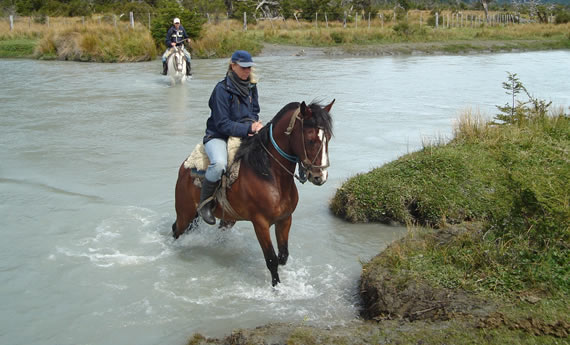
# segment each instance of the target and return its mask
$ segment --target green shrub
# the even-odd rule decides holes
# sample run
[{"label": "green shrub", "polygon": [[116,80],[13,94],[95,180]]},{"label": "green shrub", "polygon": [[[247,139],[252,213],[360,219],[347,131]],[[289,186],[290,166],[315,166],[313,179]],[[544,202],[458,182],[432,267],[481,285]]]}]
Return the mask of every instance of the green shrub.
[{"label": "green shrub", "polygon": [[560,10],[557,14],[556,12],[555,23],[558,24],[564,24],[570,22],[570,11],[568,11]]}]

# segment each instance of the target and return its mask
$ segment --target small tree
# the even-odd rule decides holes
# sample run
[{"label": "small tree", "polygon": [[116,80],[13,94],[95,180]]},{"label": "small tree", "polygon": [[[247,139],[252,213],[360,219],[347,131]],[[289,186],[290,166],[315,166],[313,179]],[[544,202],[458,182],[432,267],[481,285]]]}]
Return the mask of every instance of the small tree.
[{"label": "small tree", "polygon": [[486,22],[489,22],[488,13],[488,9],[489,3],[490,3],[494,0],[480,0],[481,3],[483,7],[485,14]]},{"label": "small tree", "polygon": [[[508,81],[502,83],[503,87],[506,91],[507,94],[512,96],[512,104],[507,103],[503,106],[496,106],[501,112],[493,118],[501,122],[493,121],[492,124],[516,124],[520,125],[532,117],[543,117],[547,115],[548,108],[553,103],[533,97],[518,78],[516,73],[507,72],[508,76]],[[516,96],[523,91],[527,95],[528,100],[523,102],[516,99]]]}]

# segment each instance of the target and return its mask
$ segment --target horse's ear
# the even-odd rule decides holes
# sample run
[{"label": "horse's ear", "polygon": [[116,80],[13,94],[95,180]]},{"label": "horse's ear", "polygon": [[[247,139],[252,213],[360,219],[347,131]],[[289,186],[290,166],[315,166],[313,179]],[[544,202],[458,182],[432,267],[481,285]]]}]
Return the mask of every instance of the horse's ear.
[{"label": "horse's ear", "polygon": [[307,106],[305,102],[303,101],[300,106],[300,113],[301,113],[303,118],[305,119],[309,119],[312,115],[312,113],[311,109]]},{"label": "horse's ear", "polygon": [[324,109],[327,113],[330,112],[331,109],[336,99],[333,99],[333,101],[331,103],[324,107]]}]

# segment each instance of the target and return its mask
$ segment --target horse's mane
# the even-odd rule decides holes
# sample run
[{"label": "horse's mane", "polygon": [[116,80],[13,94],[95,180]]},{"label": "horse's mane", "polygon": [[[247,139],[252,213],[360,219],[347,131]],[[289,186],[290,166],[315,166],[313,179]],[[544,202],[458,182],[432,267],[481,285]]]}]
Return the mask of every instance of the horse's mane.
[{"label": "horse's mane", "polygon": [[[262,179],[269,181],[273,179],[270,169],[270,158],[263,146],[267,148],[271,145],[269,128],[271,123],[277,123],[284,115],[300,106],[300,102],[291,102],[283,107],[274,117],[271,121],[264,126],[256,135],[244,138],[236,154],[235,160],[241,160],[247,164]],[[307,106],[311,109],[313,115],[310,119],[304,122],[304,126],[309,127],[315,127],[322,128],[328,134],[332,135],[332,119],[329,113],[317,102],[313,102]]]}]

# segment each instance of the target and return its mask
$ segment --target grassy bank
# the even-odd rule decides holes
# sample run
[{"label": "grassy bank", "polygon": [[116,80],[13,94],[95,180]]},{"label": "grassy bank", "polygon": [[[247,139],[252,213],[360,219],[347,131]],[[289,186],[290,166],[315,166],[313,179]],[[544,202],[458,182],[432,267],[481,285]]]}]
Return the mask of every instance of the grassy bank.
[{"label": "grassy bank", "polygon": [[[338,190],[330,205],[335,214],[353,222],[386,221],[428,225],[442,230],[416,229],[363,267],[362,289],[366,307],[364,313],[369,318],[405,317],[412,320],[424,313],[431,319],[452,319],[460,315],[471,315],[470,309],[495,310],[478,319],[480,329],[493,330],[497,337],[491,344],[507,338],[513,328],[540,338],[527,338],[508,343],[559,343],[559,338],[567,338],[570,333],[570,320],[568,316],[570,289],[570,163],[568,157],[570,149],[570,117],[561,110],[546,114],[547,103],[534,99],[531,106],[517,106],[513,116],[504,116],[510,123],[490,124],[467,112],[456,126],[454,139],[446,144],[426,145],[421,151],[408,154],[389,164],[349,179]],[[480,330],[472,329],[468,338],[484,340]],[[397,297],[385,299],[394,290]]]},{"label": "grassy bank", "polygon": [[149,61],[156,57],[157,51],[153,40],[148,30],[140,27],[130,30],[119,30],[109,25],[101,24],[82,25],[78,24],[58,30],[51,30],[40,39],[35,50],[35,56],[41,59],[50,59],[103,62],[122,62]]},{"label": "grassy bank", "polygon": [[108,23],[87,22],[83,23],[79,18],[52,18],[49,26],[43,24],[30,22],[28,26],[17,26],[13,31],[6,26],[0,26],[0,57],[32,57],[42,59],[50,59],[103,62],[120,62],[147,61],[156,58],[158,53],[154,42],[148,30],[143,25],[135,25],[134,29],[121,25],[120,28]]},{"label": "grassy bank", "polygon": [[[260,54],[264,43],[309,47],[330,48],[342,53],[371,55],[384,54],[408,54],[419,51],[430,53],[462,53],[476,51],[492,51],[570,49],[570,24],[538,24],[492,25],[464,22],[435,28],[426,24],[430,13],[417,11],[410,13],[407,19],[381,21],[377,18],[370,21],[370,27],[366,21],[348,23],[345,28],[341,22],[317,23],[290,20],[282,21],[262,21],[248,25],[245,32],[241,22],[234,20],[224,20],[216,24],[205,24],[201,37],[190,44],[194,58],[216,58],[227,57],[237,49],[247,49],[255,55]],[[28,20],[26,25],[19,24],[12,32],[7,24],[0,22],[0,57],[34,57],[46,59],[111,62],[153,60],[159,52],[145,25],[137,23],[134,30],[122,23],[118,27],[107,21],[84,21],[79,18],[51,18],[49,26]],[[452,15],[443,13],[446,18]],[[420,21],[420,12],[424,20]]]},{"label": "grassy bank", "polygon": [[532,24],[501,26],[489,26],[485,25],[445,28],[436,29],[430,26],[407,22],[394,23],[390,22],[382,24],[377,20],[373,20],[369,29],[367,24],[356,27],[343,27],[341,23],[331,22],[327,27],[323,25],[316,27],[312,23],[289,21],[260,22],[255,25],[248,25],[248,30],[244,32],[242,24],[236,21],[226,21],[219,24],[206,25],[204,37],[191,44],[195,56],[203,58],[229,56],[235,47],[245,47],[256,53],[260,50],[262,42],[276,44],[328,48],[342,48],[346,53],[375,54],[385,49],[390,52],[406,54],[415,51],[457,53],[473,51],[505,51],[516,50],[570,49],[570,24],[557,25],[551,24]]}]

